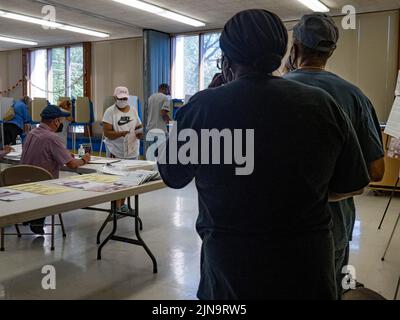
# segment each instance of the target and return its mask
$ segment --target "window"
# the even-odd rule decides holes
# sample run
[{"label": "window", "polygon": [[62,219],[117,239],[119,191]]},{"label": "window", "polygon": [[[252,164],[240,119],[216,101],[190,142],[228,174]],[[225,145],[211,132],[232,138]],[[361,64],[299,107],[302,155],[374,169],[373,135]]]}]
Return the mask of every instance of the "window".
[{"label": "window", "polygon": [[219,47],[219,43],[220,33],[211,33],[192,36],[177,36],[173,42],[173,72],[172,91],[174,98],[183,99],[187,96],[193,95],[199,91],[207,88],[214,76],[219,71],[217,67],[217,60],[221,55],[221,51]]},{"label": "window", "polygon": [[214,34],[207,34],[203,36],[202,45],[201,47],[202,51],[202,67],[201,84],[200,89],[206,89],[212,81],[215,74],[220,72],[217,66],[217,61],[221,56],[221,51],[219,45],[220,34]]},{"label": "window", "polygon": [[57,104],[60,97],[66,97],[75,98],[84,95],[84,84],[83,45],[68,47],[61,47],[46,49],[40,49],[31,51],[28,57],[29,72],[28,93],[32,98],[38,97],[47,99],[50,103]]}]

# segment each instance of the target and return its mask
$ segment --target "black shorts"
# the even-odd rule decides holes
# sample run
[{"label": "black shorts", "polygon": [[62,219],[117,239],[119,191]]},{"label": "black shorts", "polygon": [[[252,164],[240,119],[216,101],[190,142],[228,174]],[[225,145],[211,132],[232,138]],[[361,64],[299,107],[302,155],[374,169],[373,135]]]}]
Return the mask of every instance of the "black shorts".
[{"label": "black shorts", "polygon": [[16,139],[18,135],[22,135],[23,134],[23,130],[16,125],[11,123],[5,123],[4,126],[4,145],[15,145],[16,143]]}]

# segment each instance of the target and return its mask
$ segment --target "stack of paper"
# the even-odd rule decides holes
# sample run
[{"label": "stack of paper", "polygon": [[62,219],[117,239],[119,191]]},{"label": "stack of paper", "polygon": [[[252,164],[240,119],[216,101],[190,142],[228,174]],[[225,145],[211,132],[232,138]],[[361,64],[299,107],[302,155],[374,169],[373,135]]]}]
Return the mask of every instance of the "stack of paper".
[{"label": "stack of paper", "polygon": [[7,154],[7,158],[11,159],[15,159],[19,160],[21,158],[22,154],[22,145],[11,146],[15,150]]},{"label": "stack of paper", "polygon": [[155,162],[146,161],[130,160],[124,160],[122,161],[104,166],[101,170],[102,173],[111,175],[124,176],[129,172],[135,171],[139,168],[145,169],[148,170],[153,170],[157,167]]},{"label": "stack of paper", "polygon": [[159,172],[157,171],[138,170],[138,171],[128,173],[127,175],[121,176],[118,182],[119,184],[131,186],[137,186],[142,185],[149,182],[159,180],[161,179]]},{"label": "stack of paper", "polygon": [[60,180],[53,181],[53,183],[63,187],[95,192],[112,192],[122,190],[141,185],[148,182],[157,180],[161,179],[159,172],[155,171],[138,170],[138,171],[128,173],[123,176],[114,175],[112,176],[98,175],[94,174],[90,175],[85,175],[77,177],[75,176],[68,179]]}]

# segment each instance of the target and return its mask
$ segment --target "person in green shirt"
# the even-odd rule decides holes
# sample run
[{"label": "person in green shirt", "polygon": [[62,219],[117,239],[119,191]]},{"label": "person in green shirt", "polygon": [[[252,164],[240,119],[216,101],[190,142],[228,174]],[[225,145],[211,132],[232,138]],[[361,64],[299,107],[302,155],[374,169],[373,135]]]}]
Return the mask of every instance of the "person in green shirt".
[{"label": "person in green shirt", "polygon": [[[328,60],[336,49],[336,45],[339,38],[339,31],[332,18],[322,13],[315,13],[304,16],[294,28],[294,42],[289,60],[288,66],[292,71],[286,74],[284,78],[323,89],[333,97],[349,118],[355,130],[369,173],[371,181],[376,182],[381,181],[385,172],[384,153],[380,125],[374,107],[366,95],[358,88],[335,74],[325,70]],[[349,263],[349,250],[356,218],[356,210],[353,197],[345,200],[330,204],[334,226],[336,274],[339,298],[341,298],[343,285],[344,269]]]}]

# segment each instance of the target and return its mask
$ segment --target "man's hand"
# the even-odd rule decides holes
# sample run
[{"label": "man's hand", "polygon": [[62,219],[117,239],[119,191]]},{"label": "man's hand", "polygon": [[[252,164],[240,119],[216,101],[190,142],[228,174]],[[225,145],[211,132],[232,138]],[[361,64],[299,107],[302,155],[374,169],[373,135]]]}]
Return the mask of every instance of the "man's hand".
[{"label": "man's hand", "polygon": [[120,136],[122,137],[126,137],[126,135],[127,135],[131,132],[127,131],[122,131],[124,132],[120,132]]},{"label": "man's hand", "polygon": [[8,154],[11,152],[15,151],[11,146],[7,145],[5,146],[4,147],[4,151],[7,155]]},{"label": "man's hand", "polygon": [[85,162],[85,164],[89,163],[91,159],[91,155],[88,153],[87,152],[83,158],[82,158]]},{"label": "man's hand", "polygon": [[29,124],[25,124],[24,127],[24,131],[27,135],[31,130],[31,125]]}]

